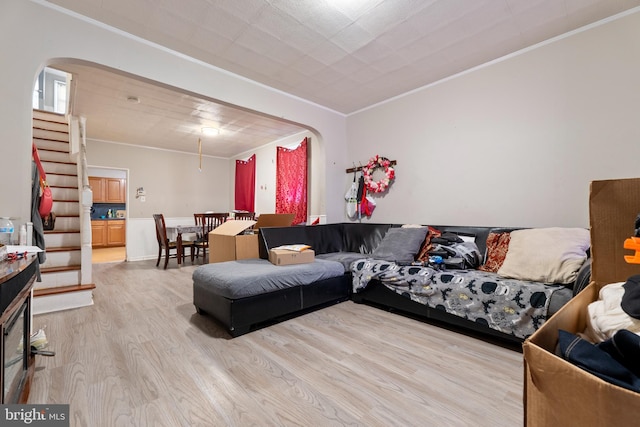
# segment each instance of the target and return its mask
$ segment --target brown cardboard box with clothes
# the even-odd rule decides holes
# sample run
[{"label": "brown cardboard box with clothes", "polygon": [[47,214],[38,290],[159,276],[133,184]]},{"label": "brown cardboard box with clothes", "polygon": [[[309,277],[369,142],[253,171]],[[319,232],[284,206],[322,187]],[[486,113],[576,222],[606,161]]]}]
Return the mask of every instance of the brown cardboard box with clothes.
[{"label": "brown cardboard box with clothes", "polygon": [[570,301],[523,344],[525,385],[524,392],[525,425],[530,427],[539,426],[626,426],[637,425],[640,419],[640,394],[605,381],[556,355],[556,348],[560,329],[577,335],[585,331],[587,324],[587,306],[598,299],[601,288],[609,284],[626,281],[630,276],[640,274],[640,265],[627,263],[623,256],[634,254],[624,247],[624,241],[634,234],[634,222],[640,211],[640,178],[597,181],[591,182],[589,202],[591,237],[592,273],[590,285]]}]

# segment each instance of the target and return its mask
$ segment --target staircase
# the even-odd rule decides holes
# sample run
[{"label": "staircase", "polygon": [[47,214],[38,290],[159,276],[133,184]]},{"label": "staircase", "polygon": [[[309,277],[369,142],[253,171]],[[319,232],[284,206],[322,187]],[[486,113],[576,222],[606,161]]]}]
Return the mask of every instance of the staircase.
[{"label": "staircase", "polygon": [[81,214],[78,168],[77,163],[70,154],[69,138],[69,127],[66,116],[38,110],[33,110],[33,141],[37,148],[53,198],[53,208],[56,218],[54,230],[45,232],[46,262],[40,266],[43,281],[35,283],[33,295],[33,313],[36,314],[85,306],[93,304],[92,291],[94,284],[82,284],[82,263]]}]

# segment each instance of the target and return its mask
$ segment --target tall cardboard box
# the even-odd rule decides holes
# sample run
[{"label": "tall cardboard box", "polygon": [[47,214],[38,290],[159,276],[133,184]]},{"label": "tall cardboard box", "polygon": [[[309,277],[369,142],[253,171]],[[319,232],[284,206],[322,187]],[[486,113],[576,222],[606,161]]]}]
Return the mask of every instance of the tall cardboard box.
[{"label": "tall cardboard box", "polygon": [[[258,240],[258,236],[253,230],[256,221],[248,220],[232,220],[224,223],[209,232],[209,262],[212,263],[242,259],[259,258]],[[242,234],[249,230],[251,234]]]},{"label": "tall cardboard box", "polygon": [[523,344],[524,362],[524,393],[525,425],[529,427],[566,426],[600,426],[604,427],[640,425],[640,394],[613,385],[577,367],[554,354],[558,339],[558,330],[562,329],[574,333],[583,332],[586,326],[587,305],[599,298],[599,291],[601,287],[611,283],[626,281],[628,277],[640,273],[640,265],[625,263],[624,255],[632,255],[631,251],[624,249],[624,240],[634,235],[634,220],[640,212],[640,179],[595,181],[591,183],[589,202],[591,235],[592,283],[560,310]]}]

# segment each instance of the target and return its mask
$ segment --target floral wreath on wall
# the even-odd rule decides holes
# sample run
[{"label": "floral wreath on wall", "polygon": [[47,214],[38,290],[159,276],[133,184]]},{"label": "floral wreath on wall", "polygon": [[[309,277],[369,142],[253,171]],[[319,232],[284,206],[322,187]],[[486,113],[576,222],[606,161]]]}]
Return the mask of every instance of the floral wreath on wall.
[{"label": "floral wreath on wall", "polygon": [[[395,177],[395,171],[391,165],[391,161],[385,157],[382,157],[376,154],[375,156],[370,159],[366,166],[363,167],[362,170],[364,181],[367,191],[375,193],[380,193],[384,192]],[[372,177],[374,171],[379,168],[383,168],[386,177],[378,181],[374,181]]]}]

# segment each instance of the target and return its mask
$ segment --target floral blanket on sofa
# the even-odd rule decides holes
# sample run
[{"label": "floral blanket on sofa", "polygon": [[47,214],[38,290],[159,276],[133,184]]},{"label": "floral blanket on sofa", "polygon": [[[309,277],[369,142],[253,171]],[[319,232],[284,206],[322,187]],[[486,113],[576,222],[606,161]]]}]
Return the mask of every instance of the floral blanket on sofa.
[{"label": "floral blanket on sofa", "polygon": [[361,259],[350,264],[353,277],[353,292],[355,293],[365,288],[371,280],[378,280],[391,290],[421,304],[476,322],[485,324],[490,328],[524,339],[535,332],[548,318],[549,303],[554,292],[562,289],[563,285],[551,285],[535,282],[504,278],[493,273],[476,270],[436,270],[430,267],[407,265],[372,259]]}]

